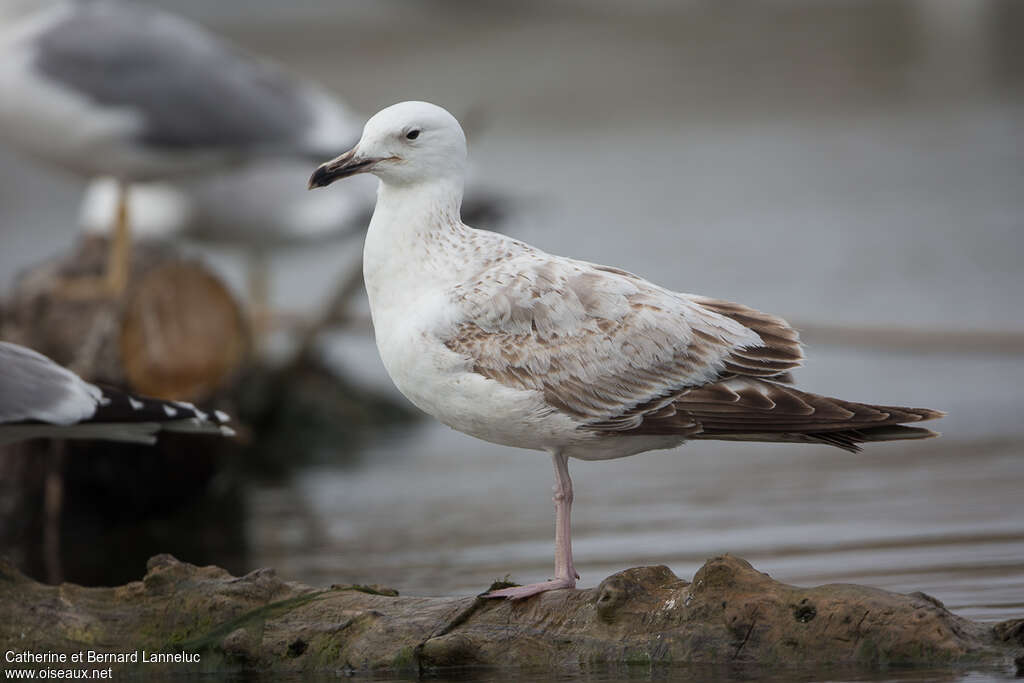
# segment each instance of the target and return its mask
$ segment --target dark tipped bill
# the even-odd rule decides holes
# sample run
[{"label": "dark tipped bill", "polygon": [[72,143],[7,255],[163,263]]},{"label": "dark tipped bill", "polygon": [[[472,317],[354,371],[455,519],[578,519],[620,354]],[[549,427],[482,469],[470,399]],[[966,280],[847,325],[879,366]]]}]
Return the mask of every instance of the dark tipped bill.
[{"label": "dark tipped bill", "polygon": [[355,148],[323,164],[316,169],[309,179],[309,189],[325,187],[337,180],[361,173],[369,171],[379,159],[367,158],[361,158],[356,155],[356,149]]}]

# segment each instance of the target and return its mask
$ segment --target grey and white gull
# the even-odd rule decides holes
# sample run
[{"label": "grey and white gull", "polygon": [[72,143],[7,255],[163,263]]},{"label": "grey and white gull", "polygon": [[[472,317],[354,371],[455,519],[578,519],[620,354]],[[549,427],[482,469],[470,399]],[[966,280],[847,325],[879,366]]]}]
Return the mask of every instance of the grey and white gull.
[{"label": "grey and white gull", "polygon": [[377,345],[384,366],[399,390],[415,405],[452,428],[490,442],[550,452],[555,467],[555,577],[546,582],[492,591],[486,597],[523,598],[553,589],[573,588],[578,577],[572,560],[570,514],[573,496],[568,459],[604,460],[675,447],[694,439],[825,444],[856,452],[860,443],[936,436],[927,429],[903,424],[942,417],[936,410],[864,404],[813,394],[793,387],[791,373],[804,359],[797,332],[783,319],[731,302],[668,290],[624,270],[553,255],[506,236],[465,226],[459,217],[467,155],[466,138],[457,120],[443,108],[424,102],[403,102],[382,110],[367,122],[357,146],[315,169],[309,185],[317,188],[358,173],[372,173],[379,179],[378,198],[365,241],[363,269]]},{"label": "grey and white gull", "polygon": [[203,412],[190,403],[134,396],[111,388],[102,388],[85,380],[36,351],[14,343],[0,341],[0,445],[36,438],[93,439],[152,444],[160,432],[179,432],[231,436],[235,433],[227,424],[230,418],[222,411]]},{"label": "grey and white gull", "polygon": [[[248,293],[247,305],[257,335],[264,333],[271,319],[272,264],[276,255],[289,248],[332,248],[363,232],[373,207],[374,187],[369,176],[342,192],[320,193],[312,203],[305,187],[310,163],[309,158],[269,158],[218,171],[132,185],[128,205],[133,235],[140,240],[191,241],[207,247],[226,248],[243,256]],[[89,183],[79,210],[79,225],[87,235],[109,236],[117,214],[120,191],[117,179],[102,176]],[[348,280],[348,270],[340,278]],[[352,139],[359,137],[357,128]]]},{"label": "grey and white gull", "polygon": [[[272,158],[320,158],[353,143],[359,132],[355,119],[341,103],[317,85],[245,53],[194,24],[176,16],[137,4],[112,0],[64,1],[31,13],[0,30],[0,135],[21,150],[85,177],[111,176],[119,183],[117,221],[107,275],[107,287],[112,294],[122,290],[126,279],[130,216],[126,215],[128,183],[172,179]],[[295,178],[300,188],[304,174]]]}]

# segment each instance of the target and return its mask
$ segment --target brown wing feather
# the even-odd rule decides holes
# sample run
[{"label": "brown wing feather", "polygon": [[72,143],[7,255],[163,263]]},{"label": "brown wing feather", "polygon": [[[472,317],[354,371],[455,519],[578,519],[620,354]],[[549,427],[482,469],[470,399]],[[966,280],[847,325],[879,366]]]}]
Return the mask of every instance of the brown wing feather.
[{"label": "brown wing feather", "polygon": [[798,335],[785,321],[740,305],[697,296],[670,292],[622,271],[528,251],[495,262],[471,280],[453,287],[450,295],[462,318],[441,339],[449,349],[466,357],[474,372],[508,386],[542,392],[548,405],[598,431],[624,431],[640,425],[648,413],[659,415],[683,391],[736,375],[784,379],[802,360]]},{"label": "brown wing feather", "polygon": [[938,433],[919,427],[911,427],[900,425],[891,425],[878,427],[813,433],[808,434],[800,433],[770,432],[704,436],[699,434],[690,437],[696,439],[706,439],[735,441],[822,444],[831,445],[855,453],[861,450],[859,444],[867,442],[902,440],[928,438],[938,436]]},{"label": "brown wing feather", "polygon": [[[943,413],[928,409],[873,405],[826,397],[760,379],[736,377],[690,390],[677,397],[671,406],[672,411],[665,409],[646,415],[643,423],[628,434],[679,434],[704,439],[775,441],[816,441],[855,451],[857,442],[933,436],[928,430],[895,427],[903,424],[942,417]],[[694,432],[694,425],[699,426],[699,433]]]},{"label": "brown wing feather", "polygon": [[725,370],[738,375],[758,377],[777,377],[799,366],[804,358],[798,332],[780,317],[764,313],[740,304],[723,300],[691,295],[692,300],[708,310],[732,319],[757,333],[764,343],[760,346],[734,349],[725,362]]}]

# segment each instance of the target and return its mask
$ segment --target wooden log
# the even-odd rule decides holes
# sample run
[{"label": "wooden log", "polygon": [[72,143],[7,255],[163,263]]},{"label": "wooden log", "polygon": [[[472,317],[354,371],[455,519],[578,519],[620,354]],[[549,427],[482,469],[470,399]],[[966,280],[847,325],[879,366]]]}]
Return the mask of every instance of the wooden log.
[{"label": "wooden log", "polygon": [[104,271],[107,248],[103,239],[85,238],[63,256],[33,268],[20,277],[8,301],[0,337],[32,347],[90,380],[121,386],[158,398],[201,401],[227,386],[240,369],[252,342],[242,309],[224,285],[202,263],[182,257],[171,245],[153,242],[137,244],[133,250],[130,279],[121,299],[81,290],[75,282],[96,281]]},{"label": "wooden log", "polygon": [[862,586],[840,584],[801,588],[779,583],[741,559],[727,555],[709,560],[688,583],[663,566],[632,568],[609,577],[594,589],[553,591],[518,603],[467,597],[446,598],[406,597],[378,586],[335,585],[323,590],[281,580],[272,569],[259,569],[237,579],[216,566],[196,567],[162,554],[151,559],[144,579],[113,588],[85,588],[74,585],[46,586],[27,579],[9,565],[0,564],[0,642],[19,651],[50,652],[171,653],[184,662],[115,664],[115,671],[147,674],[249,671],[272,672],[392,672],[421,673],[458,667],[487,667],[568,672],[612,668],[659,667],[679,664],[716,666],[757,665],[760,672],[770,668],[969,665],[1010,667],[1024,652],[1024,619],[993,625],[973,622],[950,613],[939,601],[921,593],[902,595]]}]

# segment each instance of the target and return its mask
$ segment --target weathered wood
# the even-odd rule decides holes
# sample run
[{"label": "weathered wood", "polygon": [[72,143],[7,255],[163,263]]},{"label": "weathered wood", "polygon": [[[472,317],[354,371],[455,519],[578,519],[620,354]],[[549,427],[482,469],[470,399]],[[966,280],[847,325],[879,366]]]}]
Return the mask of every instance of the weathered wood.
[{"label": "weathered wood", "polygon": [[0,337],[32,347],[91,380],[122,386],[159,398],[200,401],[225,388],[241,367],[251,342],[241,306],[215,275],[200,262],[182,257],[173,246],[157,242],[141,242],[133,248],[130,279],[121,300],[89,290],[105,270],[107,251],[103,239],[83,239],[66,254],[28,270],[19,279],[7,305]]},{"label": "weathered wood", "polygon": [[223,388],[242,366],[251,342],[241,308],[221,281],[200,264],[178,261],[172,261],[153,268],[140,279],[125,307],[122,317],[119,343],[123,367],[129,383],[141,393],[190,400],[202,400]]},{"label": "weathered wood", "polygon": [[46,586],[27,579],[9,565],[0,564],[0,640],[22,651],[181,652],[199,654],[198,663],[116,665],[118,671],[136,666],[146,673],[255,670],[264,672],[331,671],[420,671],[471,666],[570,671],[605,667],[755,663],[761,667],[1010,664],[1024,652],[1024,619],[994,625],[972,622],[950,613],[939,601],[920,593],[901,595],[862,586],[837,584],[804,589],[779,583],[738,558],[726,555],[709,560],[688,583],[663,566],[633,568],[611,576],[595,589],[554,591],[520,602],[459,598],[404,597],[381,587],[341,586],[319,589],[281,580],[271,569],[260,569],[237,579],[218,567],[196,567],[162,554],[151,559],[145,579],[114,588],[85,588],[69,584]]}]

